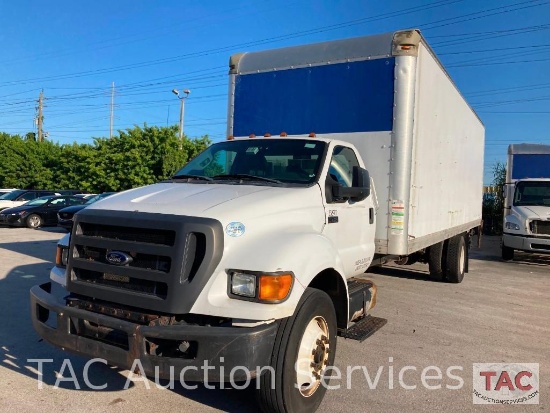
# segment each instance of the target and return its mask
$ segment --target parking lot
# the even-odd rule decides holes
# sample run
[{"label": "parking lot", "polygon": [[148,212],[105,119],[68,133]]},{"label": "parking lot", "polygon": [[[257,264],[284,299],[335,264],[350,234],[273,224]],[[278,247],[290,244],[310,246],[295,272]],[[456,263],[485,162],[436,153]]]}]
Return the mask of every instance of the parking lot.
[{"label": "parking lot", "polygon": [[[326,412],[370,411],[429,412],[435,411],[466,412],[475,410],[472,400],[472,363],[540,363],[540,404],[536,406],[486,406],[488,411],[522,411],[547,410],[550,399],[550,299],[550,256],[533,256],[518,254],[513,262],[501,262],[497,237],[484,237],[481,249],[473,247],[471,251],[470,271],[461,285],[446,284],[428,278],[427,266],[418,264],[397,269],[390,266],[365,275],[378,283],[378,303],[373,314],[388,320],[387,325],[363,343],[339,338],[336,363],[341,375],[330,383],[339,388],[328,391],[319,411]],[[108,384],[104,390],[94,390],[82,379],[87,359],[65,353],[41,341],[31,326],[28,293],[31,286],[47,281],[54,257],[56,241],[65,233],[57,228],[34,229],[1,227],[0,232],[0,291],[3,325],[0,329],[0,412],[81,412],[191,411],[196,412],[227,411],[236,412],[257,411],[252,390],[219,389],[209,390],[200,385],[196,390],[186,390],[177,384],[173,390],[159,389],[152,383],[126,381],[129,373],[97,362],[90,366],[88,378],[92,385]],[[73,381],[60,381],[57,389],[55,384],[65,358],[69,358],[80,390]],[[429,380],[431,390],[424,384],[420,373],[428,368],[432,377],[438,369],[443,377]],[[31,359],[45,359],[41,390],[36,362]],[[65,367],[64,378],[70,377],[70,371]],[[372,382],[379,373],[377,384]]]}]

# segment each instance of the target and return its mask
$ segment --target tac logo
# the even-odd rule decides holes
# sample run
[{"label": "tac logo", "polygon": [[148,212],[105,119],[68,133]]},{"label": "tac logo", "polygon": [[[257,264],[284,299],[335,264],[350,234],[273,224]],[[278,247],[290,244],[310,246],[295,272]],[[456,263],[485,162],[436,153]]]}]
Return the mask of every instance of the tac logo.
[{"label": "tac logo", "polygon": [[473,404],[539,404],[539,363],[473,363]]}]

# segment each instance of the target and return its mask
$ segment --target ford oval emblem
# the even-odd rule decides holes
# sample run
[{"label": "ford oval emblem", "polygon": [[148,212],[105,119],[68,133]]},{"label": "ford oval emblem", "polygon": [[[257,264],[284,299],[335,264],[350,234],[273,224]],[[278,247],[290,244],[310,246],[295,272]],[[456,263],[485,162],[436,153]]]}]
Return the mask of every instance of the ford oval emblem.
[{"label": "ford oval emblem", "polygon": [[129,255],[123,252],[119,251],[111,251],[106,254],[106,258],[107,262],[113,265],[117,265],[119,266],[126,265],[132,262],[132,257]]}]

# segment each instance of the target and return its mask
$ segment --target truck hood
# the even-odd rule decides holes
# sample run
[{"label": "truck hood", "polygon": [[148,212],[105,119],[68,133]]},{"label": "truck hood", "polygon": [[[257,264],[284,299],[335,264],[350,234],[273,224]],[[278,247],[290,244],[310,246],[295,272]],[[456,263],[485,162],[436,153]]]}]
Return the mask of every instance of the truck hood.
[{"label": "truck hood", "polygon": [[516,212],[518,216],[528,219],[537,218],[545,220],[546,219],[550,219],[550,207],[546,206],[514,206],[513,208]]},{"label": "truck hood", "polygon": [[134,189],[117,194],[89,206],[89,210],[98,209],[123,210],[145,212],[197,216],[206,216],[204,212],[218,205],[257,192],[267,191],[273,188],[266,186],[237,185],[199,184],[176,183],[161,183]]},{"label": "truck hood", "polygon": [[[134,189],[116,194],[88,206],[86,210],[104,209],[122,211],[133,211],[215,218],[225,225],[229,221],[250,219],[293,212],[323,209],[319,187],[278,187],[258,185],[208,184],[179,183],[161,183]],[[316,213],[315,222],[319,217]]]}]

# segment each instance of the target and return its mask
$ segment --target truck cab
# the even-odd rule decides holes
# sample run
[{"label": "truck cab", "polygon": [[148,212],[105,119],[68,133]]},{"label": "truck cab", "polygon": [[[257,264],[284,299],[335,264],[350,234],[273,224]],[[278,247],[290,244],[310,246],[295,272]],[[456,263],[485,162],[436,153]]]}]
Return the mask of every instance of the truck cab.
[{"label": "truck cab", "polygon": [[510,145],[508,152],[507,175],[507,182],[503,190],[505,195],[502,246],[502,258],[507,261],[513,259],[515,250],[537,253],[550,253],[550,145],[524,144],[518,145]]},{"label": "truck cab", "polygon": [[[220,365],[243,366],[251,377],[212,373],[208,381],[257,378],[263,398],[280,397],[297,406],[290,411],[299,411],[301,406],[317,407],[326,389],[320,385],[324,369],[334,361],[337,335],[352,332],[356,321],[368,321],[367,313],[376,303],[376,287],[370,280],[352,278],[365,272],[374,257],[375,212],[370,178],[354,146],[346,142],[311,137],[235,139],[213,144],[166,181],[118,193],[77,213],[67,249],[58,251],[59,262],[53,278],[68,291],[69,295],[54,296],[51,282],[31,289],[33,324],[39,334],[54,345],[91,356],[101,355],[113,364],[134,369],[138,358],[145,374],[169,378],[171,367],[184,372],[187,380],[204,380],[199,368],[206,361],[219,371]],[[298,390],[281,395],[281,388],[273,389],[268,383],[287,374]],[[277,376],[256,373],[257,369],[272,366]],[[371,334],[384,323],[369,328],[361,332]]]}]

